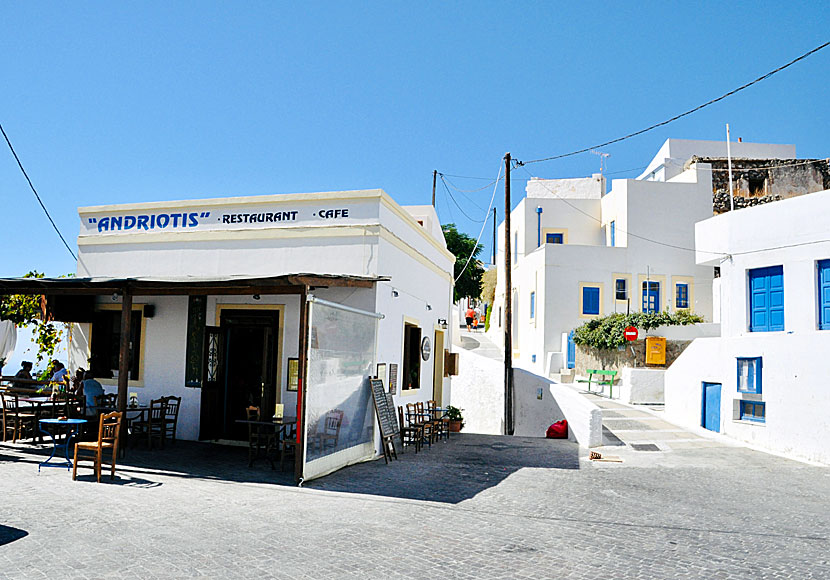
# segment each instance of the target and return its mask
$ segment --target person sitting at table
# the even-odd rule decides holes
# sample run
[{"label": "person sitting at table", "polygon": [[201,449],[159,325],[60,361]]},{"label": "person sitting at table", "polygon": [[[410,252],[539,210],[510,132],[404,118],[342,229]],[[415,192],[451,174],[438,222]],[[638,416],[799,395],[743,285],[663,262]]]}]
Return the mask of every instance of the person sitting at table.
[{"label": "person sitting at table", "polygon": [[69,381],[69,372],[61,362],[56,359],[51,362],[50,367],[53,373],[50,379],[50,383],[52,384],[52,399],[56,398],[58,394],[66,392]]},{"label": "person sitting at table", "polygon": [[[29,361],[22,361],[21,365],[21,369],[17,372],[14,378],[17,379],[23,379],[32,380],[31,372],[33,363]],[[33,385],[26,383],[16,382],[12,384],[14,388],[26,387],[30,387]]]},{"label": "person sitting at table", "polygon": [[72,392],[76,394],[82,394],[82,384],[85,379],[85,370],[83,367],[79,367],[76,372],[72,379]]},{"label": "person sitting at table", "polygon": [[87,371],[84,375],[84,379],[81,384],[80,390],[76,393],[85,397],[86,401],[86,412],[87,416],[96,417],[98,410],[96,406],[96,397],[103,395],[104,391],[101,384],[95,379],[92,371]]}]

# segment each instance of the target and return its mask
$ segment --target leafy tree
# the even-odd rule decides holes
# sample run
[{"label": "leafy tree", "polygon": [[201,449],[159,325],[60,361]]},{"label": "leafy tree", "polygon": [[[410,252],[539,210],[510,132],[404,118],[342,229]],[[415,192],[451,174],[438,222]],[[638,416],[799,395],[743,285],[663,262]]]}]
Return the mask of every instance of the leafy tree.
[{"label": "leafy tree", "polygon": [[[481,279],[484,271],[480,263],[476,258],[484,247],[476,244],[476,240],[464,233],[457,230],[455,224],[450,223],[442,225],[442,230],[444,234],[448,249],[456,258],[454,269],[454,278],[457,278],[454,290],[454,301],[459,301],[461,297],[479,298],[481,294]],[[472,253],[473,258],[466,264]]]},{"label": "leafy tree", "polygon": [[[34,326],[35,341],[38,345],[36,365],[46,358],[52,357],[62,337],[63,329],[59,328],[52,322],[41,319],[41,297],[37,295],[0,295],[0,320],[9,320],[19,327]],[[44,278],[43,274],[36,271],[30,271],[23,278]]]}]

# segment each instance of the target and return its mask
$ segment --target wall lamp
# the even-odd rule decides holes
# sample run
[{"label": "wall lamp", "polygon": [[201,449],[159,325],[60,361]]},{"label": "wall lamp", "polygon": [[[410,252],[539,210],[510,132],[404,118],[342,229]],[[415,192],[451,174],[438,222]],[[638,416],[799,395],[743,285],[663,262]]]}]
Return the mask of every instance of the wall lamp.
[{"label": "wall lamp", "polygon": [[446,329],[447,327],[447,320],[442,318],[439,318],[438,320],[438,324],[442,329]]},{"label": "wall lamp", "polygon": [[399,295],[399,294],[398,290],[394,289],[392,289],[392,296],[394,297],[398,297]]},{"label": "wall lamp", "polygon": [[431,311],[432,309],[432,308],[431,304],[427,303],[426,306],[426,310]]}]

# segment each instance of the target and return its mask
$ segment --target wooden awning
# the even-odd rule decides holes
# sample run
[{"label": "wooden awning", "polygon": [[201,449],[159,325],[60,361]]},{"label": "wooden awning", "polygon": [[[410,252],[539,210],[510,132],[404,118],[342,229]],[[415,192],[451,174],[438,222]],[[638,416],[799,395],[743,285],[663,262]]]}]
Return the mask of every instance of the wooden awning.
[{"label": "wooden awning", "polygon": [[202,278],[0,278],[0,295],[17,294],[58,295],[100,295],[121,294],[127,291],[134,296],[195,295],[295,294],[307,289],[323,287],[342,287],[369,288],[379,281],[389,281],[388,277],[301,273],[257,278],[229,277],[208,279]]}]

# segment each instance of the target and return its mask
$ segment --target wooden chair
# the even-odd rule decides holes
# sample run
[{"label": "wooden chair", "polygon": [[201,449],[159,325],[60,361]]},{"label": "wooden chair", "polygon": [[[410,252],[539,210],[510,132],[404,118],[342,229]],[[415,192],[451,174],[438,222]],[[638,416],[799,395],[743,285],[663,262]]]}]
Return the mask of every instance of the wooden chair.
[{"label": "wooden chair", "polygon": [[436,430],[436,438],[440,440],[441,436],[448,440],[450,431],[449,428],[449,419],[443,416],[442,412],[437,411],[437,406],[436,401],[430,399],[427,403],[427,412]]},{"label": "wooden chair", "polygon": [[96,408],[101,409],[115,409],[117,405],[117,394],[102,394],[104,395],[99,395],[94,398],[95,402]]},{"label": "wooden chair", "polygon": [[404,412],[402,406],[398,406],[398,419],[400,431],[401,445],[402,452],[406,445],[414,445],[416,454],[419,450],[421,445],[421,430],[415,426],[407,425],[404,421]]},{"label": "wooden chair", "polygon": [[280,454],[280,471],[282,471],[284,463],[287,457],[290,456],[292,460],[296,459],[297,448],[298,446],[296,438],[297,437],[296,424],[292,425],[287,425],[284,429],[284,436],[281,442],[282,448]]},{"label": "wooden chair", "polygon": [[20,411],[18,396],[11,394],[0,394],[2,401],[3,442],[7,441],[8,433],[11,432],[12,436],[12,442],[16,442],[18,438],[23,438],[24,432],[28,431],[34,434],[35,424],[35,412]]},{"label": "wooden chair", "polygon": [[415,403],[417,410],[417,412],[424,424],[424,437],[428,443],[431,448],[431,443],[437,440],[437,428],[436,423],[425,409],[424,403],[422,402]]},{"label": "wooden chair", "polygon": [[429,428],[425,419],[424,414],[418,411],[418,407],[416,403],[406,403],[406,416],[408,425],[417,430],[417,435],[421,443],[421,448],[425,441],[431,448],[431,434],[429,434]]},{"label": "wooden chair", "polygon": [[143,413],[128,423],[133,435],[137,438],[146,437],[149,449],[153,449],[153,440],[157,439],[161,448],[164,449],[164,419],[166,410],[165,399],[161,398],[150,402],[150,407],[146,412],[146,420],[145,413]]},{"label": "wooden chair", "polygon": [[174,396],[163,397],[165,401],[164,428],[164,438],[169,436],[172,444],[175,444],[176,438],[178,414],[180,405],[182,398]]},{"label": "wooden chair", "polygon": [[73,480],[75,480],[79,461],[84,460],[92,460],[98,484],[101,480],[102,464],[104,460],[104,452],[111,450],[111,458],[109,462],[111,469],[111,479],[114,479],[115,468],[122,414],[117,412],[100,415],[97,441],[76,443],[73,464]]},{"label": "wooden chair", "polygon": [[325,450],[326,445],[330,442],[333,449],[336,449],[342,422],[344,411],[336,409],[327,413],[324,425],[324,430],[317,434],[317,443],[321,452]]}]

